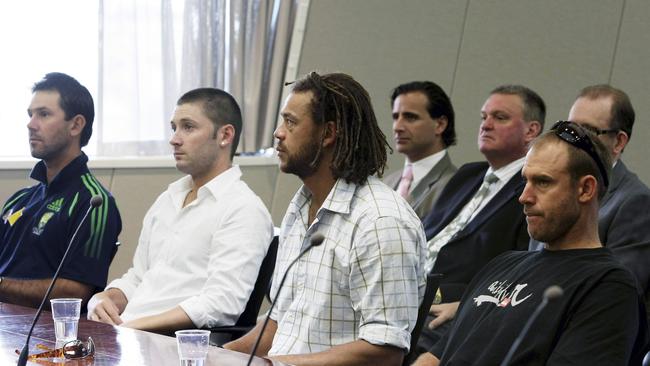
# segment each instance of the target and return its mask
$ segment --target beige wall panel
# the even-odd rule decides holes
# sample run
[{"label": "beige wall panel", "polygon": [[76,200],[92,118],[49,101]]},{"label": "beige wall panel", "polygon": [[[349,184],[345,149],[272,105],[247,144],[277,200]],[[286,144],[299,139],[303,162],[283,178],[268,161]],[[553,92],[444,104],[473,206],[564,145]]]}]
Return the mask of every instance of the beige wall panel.
[{"label": "beige wall panel", "polygon": [[90,169],[91,172],[96,178],[104,187],[105,188],[110,191],[112,190],[111,188],[113,176],[115,172],[115,169],[111,168],[109,169],[104,168],[100,169]]},{"label": "beige wall panel", "polygon": [[276,177],[279,171],[278,167],[275,165],[260,166],[240,166],[242,173],[242,179],[262,200],[270,213],[275,189]]},{"label": "beige wall panel", "polygon": [[14,170],[4,170],[0,171],[0,201],[2,206],[10,196],[20,189],[36,184],[36,182],[30,178],[29,179],[30,170],[23,170],[18,169]]},{"label": "beige wall panel", "polygon": [[273,202],[271,210],[271,214],[273,222],[276,227],[280,227],[282,220],[290,202],[296,192],[302,186],[302,181],[294,175],[280,172],[277,176],[275,186],[275,190],[273,198]]},{"label": "beige wall panel", "polygon": [[636,172],[646,184],[650,183],[650,171],[648,161],[648,152],[647,143],[650,139],[650,21],[650,2],[645,0],[627,0],[622,21],[620,37],[614,64],[611,83],[615,86],[622,89],[629,95],[636,112],[635,124],[631,141],[623,155],[623,159],[630,169]]},{"label": "beige wall panel", "polygon": [[[311,2],[299,70],[300,76],[315,69],[324,72],[340,71],[350,74],[368,89],[381,127],[393,147],[391,127],[392,123],[389,98],[391,89],[403,82],[426,79],[434,81],[449,93],[452,83],[466,3],[466,1],[427,0],[409,1],[380,0],[366,1],[333,0],[315,0]],[[397,152],[389,157],[389,170],[400,169],[404,160]]]},{"label": "beige wall panel", "polygon": [[121,245],[114,259],[109,272],[109,281],[120,276],[130,268],[142,225],[142,221],[146,212],[160,194],[166,189],[169,184],[182,176],[175,168],[157,168],[155,169],[116,169],[111,191],[115,198],[121,214],[123,227],[120,237]]},{"label": "beige wall panel", "polygon": [[456,149],[456,157],[463,161],[482,160],[482,156],[476,147],[480,110],[490,90],[499,84],[512,83],[523,84],[538,92],[547,104],[547,128],[556,120],[565,118],[578,90],[585,85],[607,81],[614,49],[622,5],[622,1],[564,1],[501,0],[497,1],[470,1],[452,98],[457,110],[459,145]]}]

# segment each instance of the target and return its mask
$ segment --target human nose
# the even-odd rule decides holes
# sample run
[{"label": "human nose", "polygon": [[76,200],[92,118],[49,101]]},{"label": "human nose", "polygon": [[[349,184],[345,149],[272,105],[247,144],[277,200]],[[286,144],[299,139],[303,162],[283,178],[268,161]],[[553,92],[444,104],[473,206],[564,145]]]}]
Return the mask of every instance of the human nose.
[{"label": "human nose", "polygon": [[274,138],[280,140],[284,139],[285,134],[284,127],[284,122],[277,126],[273,133]]},{"label": "human nose", "polygon": [[494,127],[494,123],[493,119],[489,116],[486,116],[486,117],[482,119],[480,127],[483,130],[488,130],[493,128]]},{"label": "human nose", "polygon": [[35,116],[30,116],[30,118],[27,124],[28,131],[29,130],[36,130],[38,126],[36,120]]},{"label": "human nose", "polygon": [[530,187],[530,183],[526,183],[518,199],[521,204],[524,205],[529,205],[534,203],[534,196],[532,193],[532,188]]},{"label": "human nose", "polygon": [[172,146],[180,146],[182,143],[182,141],[178,135],[178,130],[176,131],[174,131],[171,136],[169,142]]},{"label": "human nose", "polygon": [[402,118],[400,117],[399,117],[393,120],[393,131],[396,132],[400,132],[404,131],[404,122]]}]

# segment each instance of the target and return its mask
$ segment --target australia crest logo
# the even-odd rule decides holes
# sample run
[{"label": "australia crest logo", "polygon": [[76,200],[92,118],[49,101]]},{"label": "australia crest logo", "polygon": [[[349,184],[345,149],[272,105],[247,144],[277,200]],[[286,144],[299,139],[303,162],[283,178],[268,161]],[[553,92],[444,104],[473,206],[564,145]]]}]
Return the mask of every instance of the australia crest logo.
[{"label": "australia crest logo", "polygon": [[54,213],[55,212],[45,212],[41,217],[37,226],[33,228],[32,232],[34,233],[32,234],[38,235],[40,236],[49,220],[53,217]]}]

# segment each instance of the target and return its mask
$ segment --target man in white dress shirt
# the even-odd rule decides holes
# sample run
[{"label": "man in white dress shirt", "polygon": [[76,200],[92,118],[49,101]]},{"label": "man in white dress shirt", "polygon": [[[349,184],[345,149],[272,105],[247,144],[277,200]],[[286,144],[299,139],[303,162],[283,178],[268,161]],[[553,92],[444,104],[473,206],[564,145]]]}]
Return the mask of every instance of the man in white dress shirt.
[{"label": "man in white dress shirt", "polygon": [[179,99],[171,123],[173,133],[170,143],[173,147],[177,169],[188,175],[169,185],[146,214],[132,267],[124,276],[111,282],[104,291],[92,297],[88,306],[88,318],[106,323],[161,333],[170,333],[177,329],[210,327],[234,324],[244,309],[255,284],[261,263],[267,252],[272,236],[272,224],[269,213],[262,202],[241,179],[240,167],[232,165],[242,126],[240,109],[232,96],[220,89],[202,88],[188,92]]}]

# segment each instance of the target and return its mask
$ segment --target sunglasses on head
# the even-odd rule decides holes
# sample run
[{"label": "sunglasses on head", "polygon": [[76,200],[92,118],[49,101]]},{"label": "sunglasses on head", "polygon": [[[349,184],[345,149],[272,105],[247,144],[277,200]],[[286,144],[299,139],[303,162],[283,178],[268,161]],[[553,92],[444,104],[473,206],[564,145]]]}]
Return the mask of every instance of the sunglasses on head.
[{"label": "sunglasses on head", "polygon": [[[603,163],[597,152],[591,139],[587,134],[584,127],[570,121],[558,121],[551,127],[551,131],[554,131],[556,136],[575,147],[587,153],[595,162],[602,177],[604,186],[607,188],[609,184],[607,172]],[[606,130],[598,130],[602,132]]]},{"label": "sunglasses on head", "polygon": [[600,129],[590,125],[585,124],[581,124],[575,123],[577,124],[584,129],[591,132],[597,136],[603,135],[609,133],[616,133],[620,131],[619,129]]},{"label": "sunglasses on head", "polygon": [[[29,355],[28,358],[30,360],[46,358],[80,359],[93,356],[95,352],[95,345],[91,337],[88,337],[88,339],[85,343],[79,340],[75,340],[65,343],[62,347],[37,354]],[[20,351],[16,350],[16,354],[20,354]]]}]

